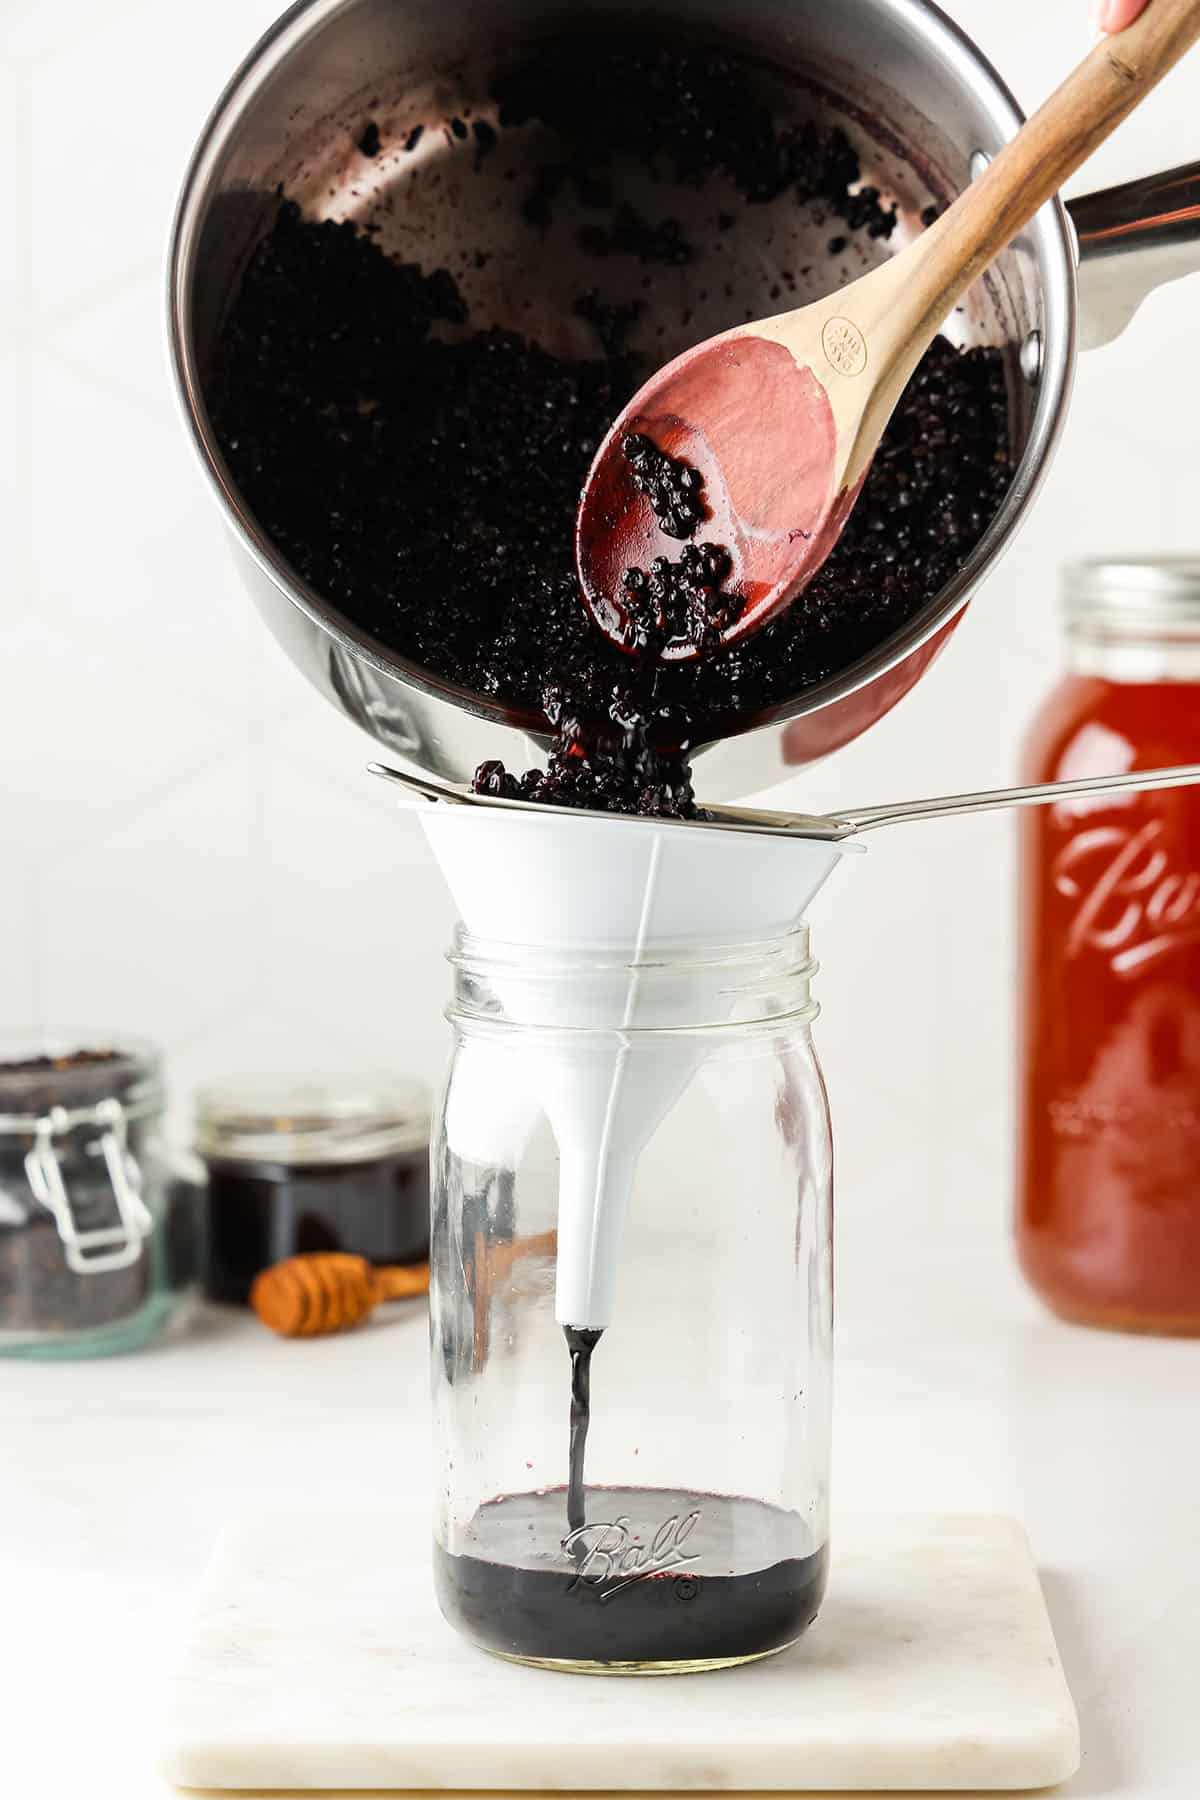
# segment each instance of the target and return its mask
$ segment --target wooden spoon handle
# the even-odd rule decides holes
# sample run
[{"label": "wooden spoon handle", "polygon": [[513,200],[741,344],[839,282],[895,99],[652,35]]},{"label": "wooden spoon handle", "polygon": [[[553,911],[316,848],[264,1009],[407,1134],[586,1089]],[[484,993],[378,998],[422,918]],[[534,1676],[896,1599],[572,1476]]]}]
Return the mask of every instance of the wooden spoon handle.
[{"label": "wooden spoon handle", "polygon": [[430,1277],[429,1263],[425,1262],[417,1265],[376,1267],[371,1272],[372,1297],[376,1301],[390,1301],[415,1297],[428,1293]]},{"label": "wooden spoon handle", "polygon": [[1135,24],[1099,43],[918,243],[923,252],[917,277],[923,318],[934,331],[984,268],[1200,37],[1200,0],[1152,0]]}]

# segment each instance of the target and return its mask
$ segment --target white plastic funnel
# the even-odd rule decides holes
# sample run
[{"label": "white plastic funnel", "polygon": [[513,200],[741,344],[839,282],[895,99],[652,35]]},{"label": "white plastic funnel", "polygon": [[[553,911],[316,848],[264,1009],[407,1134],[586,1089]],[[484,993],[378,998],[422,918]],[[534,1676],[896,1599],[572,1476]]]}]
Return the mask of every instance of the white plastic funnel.
[{"label": "white plastic funnel", "polygon": [[[467,931],[497,954],[495,986],[512,1020],[567,1029],[579,1035],[529,1033],[513,1054],[524,1059],[521,1086],[534,1091],[554,1130],[560,1158],[556,1306],[559,1323],[601,1330],[611,1319],[624,1219],[641,1151],[689,1082],[702,1053],[685,1031],[675,1040],[669,1027],[730,1016],[737,997],[724,990],[724,977],[699,969],[667,984],[640,974],[636,965],[688,944],[732,944],[776,938],[795,925],[847,846],[815,839],[776,837],[630,819],[540,815],[534,810],[436,805],[420,809],[424,828]],[[494,1123],[513,1120],[513,1095],[480,1093],[471,1102],[494,1111]],[[546,958],[572,956],[570,978],[546,981]],[[662,1034],[636,1047],[627,1033],[651,1024]],[[587,952],[606,958],[604,973],[588,974]],[[632,966],[623,980],[612,973],[613,955]]]}]

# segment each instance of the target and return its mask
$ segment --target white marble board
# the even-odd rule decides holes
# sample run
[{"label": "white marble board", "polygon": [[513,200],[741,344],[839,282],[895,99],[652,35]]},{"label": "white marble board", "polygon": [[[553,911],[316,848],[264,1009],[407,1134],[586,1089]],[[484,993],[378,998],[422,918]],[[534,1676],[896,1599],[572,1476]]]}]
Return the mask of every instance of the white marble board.
[{"label": "white marble board", "polygon": [[390,1510],[338,1513],[299,1510],[246,1521],[226,1531],[214,1556],[179,1673],[173,1682],[162,1768],[177,1785],[207,1789],[889,1791],[1009,1790],[1045,1786],[1067,1778],[1079,1764],[1078,1728],[1026,1537],[1014,1521],[993,1517],[904,1517],[846,1525],[835,1541],[829,1592],[820,1619],[801,1643],[779,1656],[741,1669],[667,1679],[593,1678],[514,1667],[467,1646],[440,1618],[432,1594],[424,1529]]}]

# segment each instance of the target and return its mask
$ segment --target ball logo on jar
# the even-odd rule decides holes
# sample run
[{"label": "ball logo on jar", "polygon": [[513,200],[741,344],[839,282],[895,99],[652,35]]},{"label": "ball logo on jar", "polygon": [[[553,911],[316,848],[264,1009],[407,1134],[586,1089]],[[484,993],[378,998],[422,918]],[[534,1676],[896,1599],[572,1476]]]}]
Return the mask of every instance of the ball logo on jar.
[{"label": "ball logo on jar", "polygon": [[607,1587],[600,1600],[607,1601],[640,1581],[669,1573],[698,1560],[698,1556],[687,1552],[684,1546],[702,1516],[698,1508],[684,1515],[672,1515],[657,1527],[648,1544],[640,1537],[627,1517],[577,1528],[563,1539],[564,1551],[577,1563],[576,1582]]},{"label": "ball logo on jar", "polygon": [[1055,891],[1077,905],[1065,941],[1065,955],[1071,959],[1092,950],[1104,954],[1115,974],[1132,976],[1181,947],[1200,943],[1200,872],[1179,872],[1170,867],[1164,820],[1155,818],[1138,827],[1100,826],[1081,831],[1070,838],[1055,858],[1052,871]]}]

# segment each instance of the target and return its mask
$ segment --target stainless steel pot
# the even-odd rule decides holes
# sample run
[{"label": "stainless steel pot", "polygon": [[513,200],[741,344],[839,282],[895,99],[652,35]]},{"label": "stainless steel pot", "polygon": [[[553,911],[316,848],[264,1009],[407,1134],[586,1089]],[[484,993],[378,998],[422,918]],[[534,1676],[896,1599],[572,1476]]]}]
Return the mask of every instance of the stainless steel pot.
[{"label": "stainless steel pot", "polygon": [[[611,0],[481,0],[451,7],[434,0],[305,0],[280,19],[249,55],[220,98],[196,150],[181,194],[170,249],[169,329],[172,359],[191,434],[240,546],[241,571],[275,636],[312,682],[405,767],[461,781],[487,756],[521,767],[545,749],[532,721],[440,680],[373,642],[290,569],[243,503],[215,442],[204,399],[222,319],[252,248],[273,218],[279,184],[316,215],[374,222],[386,247],[426,265],[459,268],[473,320],[519,328],[553,348],[582,348],[569,300],[596,277],[560,244],[531,274],[527,246],[504,234],[509,210],[490,204],[488,183],[504,179],[506,159],[538,152],[518,134],[468,182],[457,159],[471,153],[447,132],[429,131],[411,156],[386,154],[414,125],[447,119],[465,106],[486,115],[492,74],[531,44],[607,20],[629,24],[630,10]],[[1200,265],[1200,163],[1074,203],[1048,205],[981,281],[953,329],[962,340],[1009,346],[1011,427],[1022,458],[1008,497],[966,566],[908,625],[859,662],[748,731],[702,750],[697,791],[713,800],[761,789],[857,735],[905,694],[943,645],[971,595],[1017,529],[1041,481],[1065,417],[1076,348],[1076,260],[1083,276],[1085,343],[1114,336],[1150,287]],[[961,31],[927,0],[759,0],[734,11],[725,0],[657,0],[636,9],[637,22],[682,26],[691,41],[710,40],[751,60],[765,88],[803,84],[808,114],[845,124],[862,155],[865,176],[898,199],[902,244],[926,203],[951,199],[1022,122],[1018,107],[994,69]],[[736,302],[766,314],[782,260],[812,270],[802,301],[836,286],[840,274],[825,250],[830,227],[788,215],[771,250],[762,211],[746,208],[747,221],[723,247],[742,284]],[[641,346],[663,358],[730,322],[729,302],[709,296],[705,261],[657,280]],[[385,153],[366,165],[354,142],[367,114],[383,123]],[[491,255],[480,273],[463,253],[483,243]]]}]

